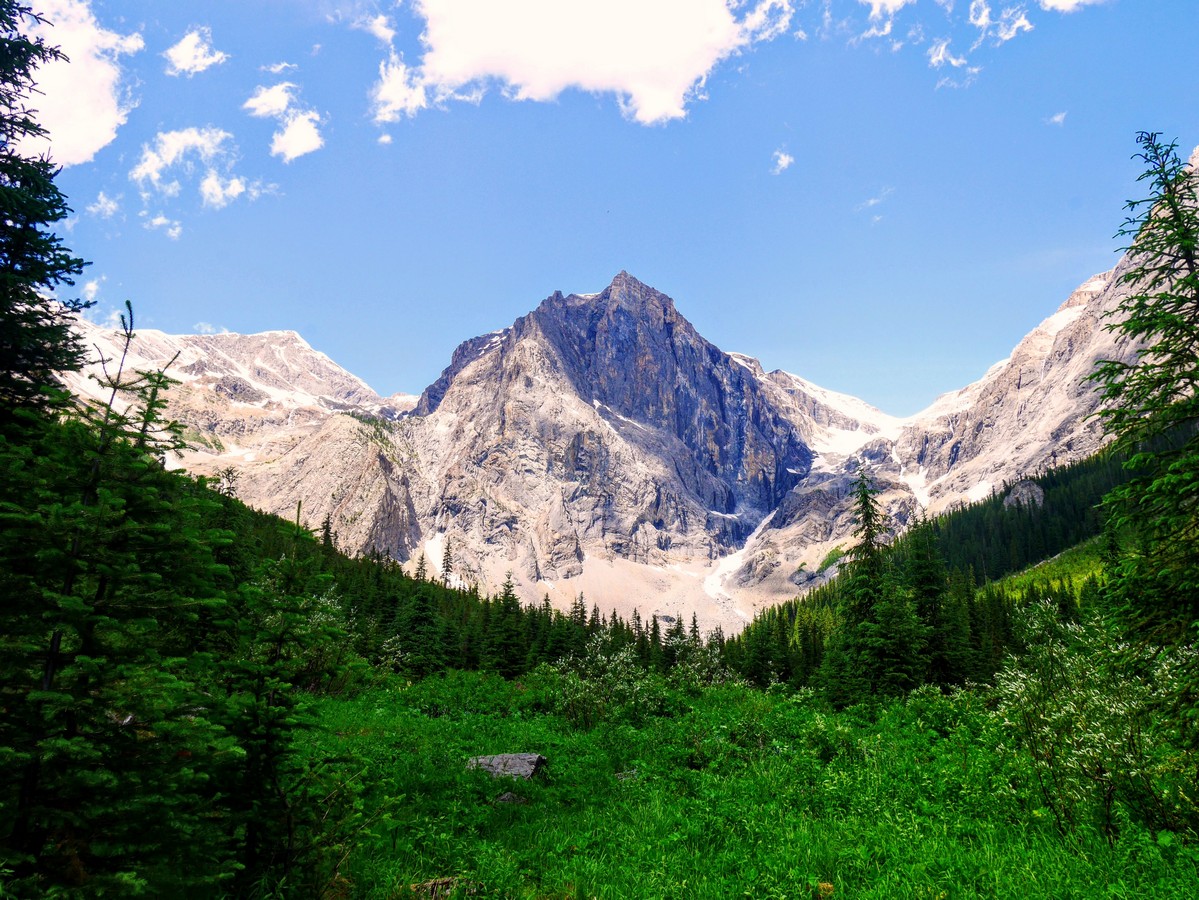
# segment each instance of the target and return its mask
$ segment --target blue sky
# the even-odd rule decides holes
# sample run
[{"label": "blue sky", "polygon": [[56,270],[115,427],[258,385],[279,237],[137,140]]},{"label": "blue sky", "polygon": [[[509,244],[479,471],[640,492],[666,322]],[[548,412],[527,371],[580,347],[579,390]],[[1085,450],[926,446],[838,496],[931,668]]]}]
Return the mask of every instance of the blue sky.
[{"label": "blue sky", "polygon": [[674,298],[680,310],[711,341],[904,416],[978,377],[1090,275],[1113,266],[1124,200],[1138,195],[1134,135],[1140,129],[1161,131],[1188,152],[1199,140],[1199,110],[1192,87],[1198,6],[1189,0],[343,0],[33,0],[73,63],[43,71],[41,109],[73,208],[67,245],[93,263],[80,285],[102,316],[132,299],[141,325],[171,331],[293,329],[381,392],[418,392],[436,378],[460,340],[508,325],[550,293],[599,291],[622,268]]}]

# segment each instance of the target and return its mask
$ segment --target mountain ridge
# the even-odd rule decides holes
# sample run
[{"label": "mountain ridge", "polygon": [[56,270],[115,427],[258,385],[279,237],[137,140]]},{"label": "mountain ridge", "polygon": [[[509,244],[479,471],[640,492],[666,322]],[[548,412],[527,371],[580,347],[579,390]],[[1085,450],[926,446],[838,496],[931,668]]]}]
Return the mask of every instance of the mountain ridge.
[{"label": "mountain ridge", "polygon": [[[889,513],[901,528],[919,505],[933,512],[979,496],[1046,466],[1091,453],[1102,439],[1089,416],[1098,400],[1081,382],[1099,355],[1121,352],[1099,322],[1119,297],[1118,271],[1090,278],[977,382],[938,398],[916,416],[900,418],[781,370],[767,373],[755,358],[722,350],[698,334],[670,297],[621,271],[604,290],[593,294],[552,294],[510,326],[460,343],[444,372],[418,397],[383,398],[291,331],[257,336],[140,334],[137,355],[143,369],[179,350],[182,385],[171,392],[171,410],[194,443],[176,462],[202,475],[235,468],[239,496],[271,512],[293,512],[298,499],[311,526],[328,517],[346,550],[377,549],[413,566],[423,553],[435,571],[449,542],[458,580],[492,590],[509,572],[526,602],[546,594],[563,607],[580,591],[608,609],[697,615],[704,625],[734,630],[760,606],[795,595],[830,548],[849,539],[852,528],[847,489],[860,465],[871,465]],[[96,326],[80,323],[91,339],[103,343]]]}]

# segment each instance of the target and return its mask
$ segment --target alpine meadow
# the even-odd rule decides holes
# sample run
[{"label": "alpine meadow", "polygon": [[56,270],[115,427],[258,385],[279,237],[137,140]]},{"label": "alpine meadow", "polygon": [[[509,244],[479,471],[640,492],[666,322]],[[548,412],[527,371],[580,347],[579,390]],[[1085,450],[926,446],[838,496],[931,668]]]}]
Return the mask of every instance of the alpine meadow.
[{"label": "alpine meadow", "polygon": [[[101,323],[81,282],[92,265],[69,250],[77,226],[38,106],[42,73],[66,58],[37,2],[0,2],[0,898],[710,898],[1022,898],[1196,898],[1199,894],[1199,164],[1159,131],[1128,136],[1141,187],[1117,225],[1122,257],[1111,271],[1091,278],[982,379],[903,419],[706,341],[666,296],[623,271],[598,293],[553,295],[507,328],[467,340],[421,396],[381,396],[292,331],[178,336],[140,327],[135,303]],[[434,83],[434,48],[453,16],[426,3],[424,82],[395,100],[415,107],[459,102],[470,81]],[[744,53],[788,2],[713,6],[746,19],[730,53]],[[649,96],[629,88],[620,101],[630,129],[658,116]],[[1004,41],[1033,27],[1021,7],[983,24]],[[194,60],[162,54],[185,77],[222,62],[193,42]],[[902,3],[871,3],[871,28],[902,9]],[[280,132],[313,120],[290,106],[278,115]],[[353,24],[392,41],[384,15]],[[706,82],[701,72],[678,100],[692,103]]]}]

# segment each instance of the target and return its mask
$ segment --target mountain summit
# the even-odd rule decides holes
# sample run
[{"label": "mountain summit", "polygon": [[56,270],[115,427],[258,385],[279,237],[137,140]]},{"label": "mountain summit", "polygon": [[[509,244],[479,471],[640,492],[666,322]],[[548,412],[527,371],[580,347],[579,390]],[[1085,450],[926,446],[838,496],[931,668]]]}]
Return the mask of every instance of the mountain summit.
[{"label": "mountain summit", "polygon": [[[344,550],[379,550],[411,565],[423,555],[431,572],[452,559],[452,579],[491,591],[509,574],[527,602],[548,595],[564,606],[581,592],[602,607],[660,615],[698,614],[701,624],[735,630],[758,606],[792,596],[831,547],[851,539],[850,479],[867,462],[884,488],[882,500],[900,526],[918,505],[933,512],[986,494],[1048,465],[1074,460],[1097,449],[1101,436],[1090,419],[1098,398],[1083,381],[1097,357],[1121,353],[1099,321],[1118,300],[1118,272],[1093,277],[979,381],[902,420],[786,372],[765,372],[756,359],[722,351],[699,335],[668,296],[622,272],[599,294],[553,294],[507,328],[462,342],[441,375],[419,398],[382,398],[294,335],[142,336],[138,352],[143,369],[181,350],[184,384],[171,393],[171,414],[186,424],[193,446],[180,463],[202,474],[236,469],[238,495],[268,511],[293,514],[298,500],[310,526],[329,519]],[[83,325],[91,344],[110,340],[94,326]]]}]

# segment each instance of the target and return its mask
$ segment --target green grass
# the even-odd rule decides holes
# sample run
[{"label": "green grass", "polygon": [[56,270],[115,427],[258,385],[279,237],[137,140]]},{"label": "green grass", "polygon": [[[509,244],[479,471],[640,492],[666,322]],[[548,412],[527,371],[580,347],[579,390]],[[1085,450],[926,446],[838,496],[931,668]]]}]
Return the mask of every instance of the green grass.
[{"label": "green grass", "polygon": [[1058,584],[1071,586],[1076,593],[1088,579],[1102,576],[1101,536],[1083,542],[1049,559],[1000,580],[997,584],[1012,596],[1019,596],[1035,585]]},{"label": "green grass", "polygon": [[[447,877],[458,877],[461,895],[521,898],[795,898],[818,897],[877,898],[1018,897],[1022,898],[1199,897],[1198,855],[1181,841],[1159,841],[1130,824],[1112,846],[1097,832],[1062,837],[1040,807],[1036,786],[1019,754],[1004,750],[1008,735],[981,695],[962,693],[948,698],[928,689],[887,707],[834,714],[821,708],[808,693],[791,696],[729,685],[686,694],[670,690],[640,727],[610,720],[589,731],[575,728],[554,712],[553,679],[536,673],[517,683],[475,674],[456,674],[323,703],[324,736],[309,748],[316,755],[346,754],[367,773],[364,811],[372,818],[371,835],[356,846],[344,871],[354,897],[404,897],[407,886]],[[541,752],[551,761],[543,778],[517,783],[465,769],[468,757],[499,752]],[[520,805],[495,802],[508,789],[529,800]]]}]

